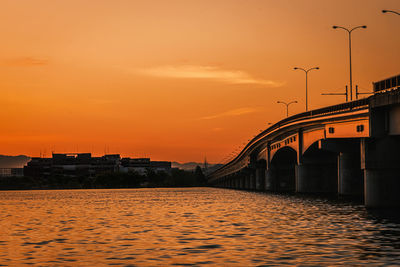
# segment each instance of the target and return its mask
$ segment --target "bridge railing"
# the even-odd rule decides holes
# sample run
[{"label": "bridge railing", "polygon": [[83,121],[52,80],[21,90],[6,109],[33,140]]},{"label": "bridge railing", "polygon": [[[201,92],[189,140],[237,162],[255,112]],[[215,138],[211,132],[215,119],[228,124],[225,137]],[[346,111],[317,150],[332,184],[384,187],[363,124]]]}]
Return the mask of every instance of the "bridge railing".
[{"label": "bridge railing", "polygon": [[316,116],[320,116],[329,114],[342,113],[340,112],[353,111],[359,109],[364,108],[369,105],[369,98],[366,98],[344,103],[339,104],[322,108],[301,113],[292,116],[284,119],[276,123],[259,134],[248,143],[251,144],[253,140],[257,139],[261,136],[265,135],[266,132],[269,132],[290,123],[300,120],[311,118]]},{"label": "bridge railing", "polygon": [[284,119],[276,123],[268,128],[257,135],[251,140],[249,142],[236,157],[229,162],[213,172],[210,176],[217,173],[223,169],[227,166],[233,163],[243,155],[244,155],[246,150],[255,143],[261,138],[266,136],[268,133],[280,128],[286,125],[297,121],[325,115],[353,111],[366,108],[369,104],[371,96],[370,97],[348,102],[326,107],[305,112],[294,115]]}]

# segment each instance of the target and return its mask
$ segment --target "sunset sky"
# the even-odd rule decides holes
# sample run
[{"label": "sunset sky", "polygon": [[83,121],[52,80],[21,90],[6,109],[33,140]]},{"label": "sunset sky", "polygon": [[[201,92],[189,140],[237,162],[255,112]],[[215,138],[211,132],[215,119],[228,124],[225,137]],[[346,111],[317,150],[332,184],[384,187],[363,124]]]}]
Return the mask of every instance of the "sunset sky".
[{"label": "sunset sky", "polygon": [[353,81],[365,92],[372,90],[371,83],[400,73],[400,16],[380,13],[382,9],[400,10],[400,0],[180,0],[86,0],[0,0],[0,107],[0,154],[11,155],[50,156],[52,152],[91,152],[96,155],[119,152],[121,156],[140,157],[183,162],[208,160],[213,163],[219,163],[270,123],[275,123],[286,116],[286,107],[275,102],[296,100],[300,103],[289,106],[291,114],[305,111],[305,75],[292,67],[321,67],[309,73],[309,109],[344,102],[344,96],[321,96],[321,93],[339,93],[349,83],[348,56],[348,37],[345,31],[332,29],[332,24],[347,27],[367,25],[367,29],[353,31]]}]

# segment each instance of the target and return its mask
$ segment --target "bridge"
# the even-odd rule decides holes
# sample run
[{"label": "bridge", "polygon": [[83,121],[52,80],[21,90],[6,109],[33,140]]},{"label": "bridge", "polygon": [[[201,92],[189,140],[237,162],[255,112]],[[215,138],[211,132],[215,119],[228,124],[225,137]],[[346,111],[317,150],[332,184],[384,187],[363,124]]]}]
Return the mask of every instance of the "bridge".
[{"label": "bridge", "polygon": [[269,127],[253,138],[235,158],[208,176],[208,183],[217,187],[250,190],[280,192],[315,193],[334,193],[345,196],[363,196],[365,206],[370,207],[400,207],[400,75],[374,83],[374,95],[367,98],[326,107],[302,113],[286,118]]}]

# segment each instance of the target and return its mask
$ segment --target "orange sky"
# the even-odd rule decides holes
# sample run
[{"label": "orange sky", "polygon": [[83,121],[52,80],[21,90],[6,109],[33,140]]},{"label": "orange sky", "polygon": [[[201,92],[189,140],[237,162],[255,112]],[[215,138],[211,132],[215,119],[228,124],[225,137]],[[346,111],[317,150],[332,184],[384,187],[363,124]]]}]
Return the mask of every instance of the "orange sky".
[{"label": "orange sky", "polygon": [[205,156],[211,162],[219,162],[266,126],[283,118],[286,114],[284,106],[275,102],[298,100],[298,104],[291,105],[290,114],[301,112],[305,110],[304,73],[292,70],[294,66],[307,68],[317,66],[322,69],[309,73],[309,108],[316,108],[344,101],[344,96],[320,96],[325,92],[340,92],[348,82],[348,45],[346,32],[332,29],[332,25],[351,27],[366,24],[368,28],[353,32],[353,81],[365,91],[371,90],[371,82],[392,76],[400,73],[400,16],[380,13],[382,9],[400,10],[399,0],[193,0],[142,0],[63,0],[1,0],[0,16],[0,107],[0,154],[38,156],[43,153],[50,157],[51,152],[91,152],[98,156],[106,151],[132,157],[147,156],[155,160],[188,161],[203,161]]}]

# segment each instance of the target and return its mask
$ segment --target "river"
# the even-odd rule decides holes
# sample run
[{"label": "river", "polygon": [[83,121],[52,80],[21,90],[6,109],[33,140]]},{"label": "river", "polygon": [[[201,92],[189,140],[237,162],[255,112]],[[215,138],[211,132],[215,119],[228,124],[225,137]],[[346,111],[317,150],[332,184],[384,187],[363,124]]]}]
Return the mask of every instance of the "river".
[{"label": "river", "polygon": [[163,188],[159,189],[80,190],[18,191],[0,191],[0,265],[20,266],[25,264],[41,266],[103,266],[107,265],[124,266],[258,266],[293,265],[318,266],[323,265],[351,265],[356,266],[390,264],[400,264],[400,223],[373,215],[361,205],[318,198],[270,194],[211,188]]}]

